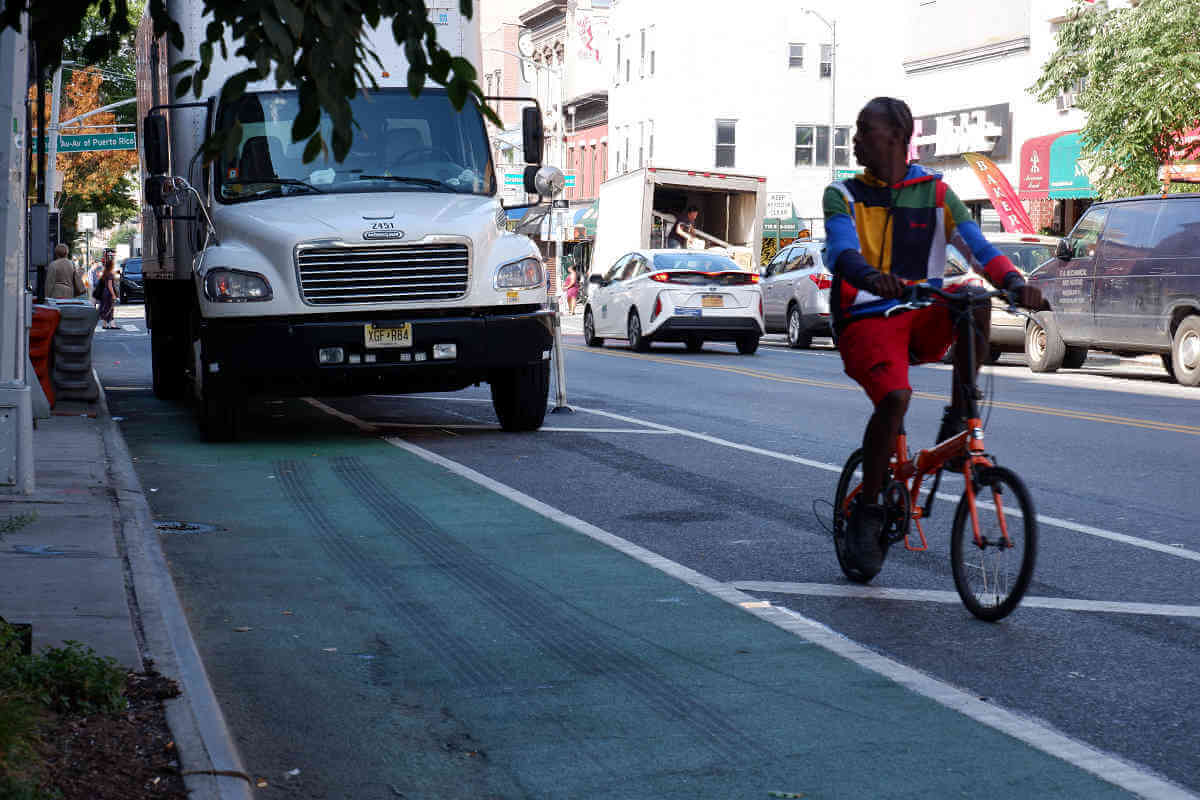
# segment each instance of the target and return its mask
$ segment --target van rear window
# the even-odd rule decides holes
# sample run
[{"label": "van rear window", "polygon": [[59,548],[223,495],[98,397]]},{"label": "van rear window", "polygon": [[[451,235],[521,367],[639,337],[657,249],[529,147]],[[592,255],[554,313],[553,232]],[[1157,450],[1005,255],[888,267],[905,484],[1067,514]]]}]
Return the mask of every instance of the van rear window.
[{"label": "van rear window", "polygon": [[1153,234],[1154,257],[1161,258],[1200,257],[1200,198],[1162,201]]}]

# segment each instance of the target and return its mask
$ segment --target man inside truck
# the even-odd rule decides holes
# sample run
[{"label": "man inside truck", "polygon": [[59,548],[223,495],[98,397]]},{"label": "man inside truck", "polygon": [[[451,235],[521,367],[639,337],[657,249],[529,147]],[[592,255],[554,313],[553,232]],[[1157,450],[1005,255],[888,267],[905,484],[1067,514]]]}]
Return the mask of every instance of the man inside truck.
[{"label": "man inside truck", "polygon": [[684,217],[677,220],[668,237],[668,247],[675,249],[688,249],[694,237],[695,225],[699,210],[697,206],[691,205],[687,209]]},{"label": "man inside truck", "polygon": [[[1007,257],[986,240],[964,204],[938,174],[906,159],[914,127],[911,111],[902,100],[880,96],[867,103],[858,115],[853,143],[856,160],[866,168],[863,174],[828,185],[823,196],[826,237],[824,259],[835,275],[831,295],[835,335],[846,373],[864,388],[875,408],[863,435],[862,489],[849,510],[846,550],[861,571],[871,578],[881,570],[888,540],[882,534],[887,514],[880,501],[889,461],[912,394],[908,365],[940,360],[953,343],[957,332],[945,303],[885,316],[912,283],[927,281],[939,287],[944,276],[947,242],[972,255],[994,285],[1015,291],[1018,305],[1035,309],[1044,305],[1039,289],[1029,285]],[[955,360],[951,405],[946,407],[937,441],[942,441],[965,429],[963,386],[974,386],[974,379],[964,377],[966,347]],[[991,307],[985,305],[973,318],[978,351],[987,352]]]}]

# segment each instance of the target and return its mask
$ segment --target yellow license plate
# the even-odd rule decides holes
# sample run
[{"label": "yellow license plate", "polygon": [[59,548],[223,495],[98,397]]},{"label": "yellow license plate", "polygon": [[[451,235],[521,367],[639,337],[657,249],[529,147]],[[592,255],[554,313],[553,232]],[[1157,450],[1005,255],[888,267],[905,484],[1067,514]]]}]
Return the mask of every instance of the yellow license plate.
[{"label": "yellow license plate", "polygon": [[720,295],[708,294],[702,296],[701,301],[702,307],[710,308],[713,307],[723,307],[723,297]]},{"label": "yellow license plate", "polygon": [[364,332],[365,348],[370,349],[393,348],[404,348],[412,346],[412,323],[404,323],[397,326],[377,326],[370,324],[364,325]]}]

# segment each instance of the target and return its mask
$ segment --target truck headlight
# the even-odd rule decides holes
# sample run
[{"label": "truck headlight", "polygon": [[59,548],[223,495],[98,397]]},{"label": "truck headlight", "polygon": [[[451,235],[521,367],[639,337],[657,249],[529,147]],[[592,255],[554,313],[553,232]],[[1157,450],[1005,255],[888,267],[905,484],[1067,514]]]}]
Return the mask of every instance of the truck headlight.
[{"label": "truck headlight", "polygon": [[503,265],[497,270],[493,286],[498,289],[517,288],[533,288],[543,285],[545,278],[541,262],[538,258],[529,257],[521,260]]},{"label": "truck headlight", "polygon": [[267,301],[272,299],[272,290],[266,278],[260,274],[228,269],[213,269],[206,274],[204,282],[206,296],[209,300],[219,302],[244,302]]}]

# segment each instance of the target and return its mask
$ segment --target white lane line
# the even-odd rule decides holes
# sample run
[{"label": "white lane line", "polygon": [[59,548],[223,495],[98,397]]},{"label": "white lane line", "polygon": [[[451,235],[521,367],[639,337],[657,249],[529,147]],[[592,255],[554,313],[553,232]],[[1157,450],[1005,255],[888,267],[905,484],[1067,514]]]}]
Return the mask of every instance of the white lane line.
[{"label": "white lane line", "polygon": [[[393,422],[372,421],[368,424],[380,429],[430,429],[502,431],[498,424],[470,424],[450,423],[446,424]],[[557,427],[543,426],[536,432],[626,433],[660,435],[674,435],[670,432],[652,429],[638,428],[598,428],[576,427]]]},{"label": "white lane line", "polygon": [[[572,406],[578,411],[594,414],[632,424],[646,426],[749,453],[840,474],[842,467],[835,465],[730,441],[706,434],[651,422],[611,412],[577,406]],[[1200,552],[1108,530],[1055,517],[1039,514],[1037,518],[1039,523],[1189,560],[1200,561]],[[959,498],[939,492],[937,498],[956,503]],[[995,508],[981,498],[978,505],[987,508]],[[1011,509],[1007,513],[1021,514],[1017,509]]]},{"label": "white lane line", "polygon": [[662,572],[877,673],[925,697],[1133,793],[1153,800],[1196,799],[1194,795],[1142,768],[1072,738],[1048,726],[983,701],[973,695],[870,650],[818,622],[789,609],[777,607],[666,558],[553,507],[459,463],[393,436],[385,439],[393,445],[490,490],[546,518],[611,547]]},{"label": "white lane line", "polygon": [[[729,585],[743,591],[812,596],[946,603],[958,604],[961,600],[956,592],[937,590],[926,590],[795,582],[733,581]],[[1027,596],[1021,600],[1021,608],[1041,608],[1061,610],[1178,617],[1200,617],[1200,606],[1093,600],[1038,596]]]},{"label": "white lane line", "polygon": [[121,327],[123,330],[133,332],[140,332],[136,325],[132,324],[122,324]]}]

